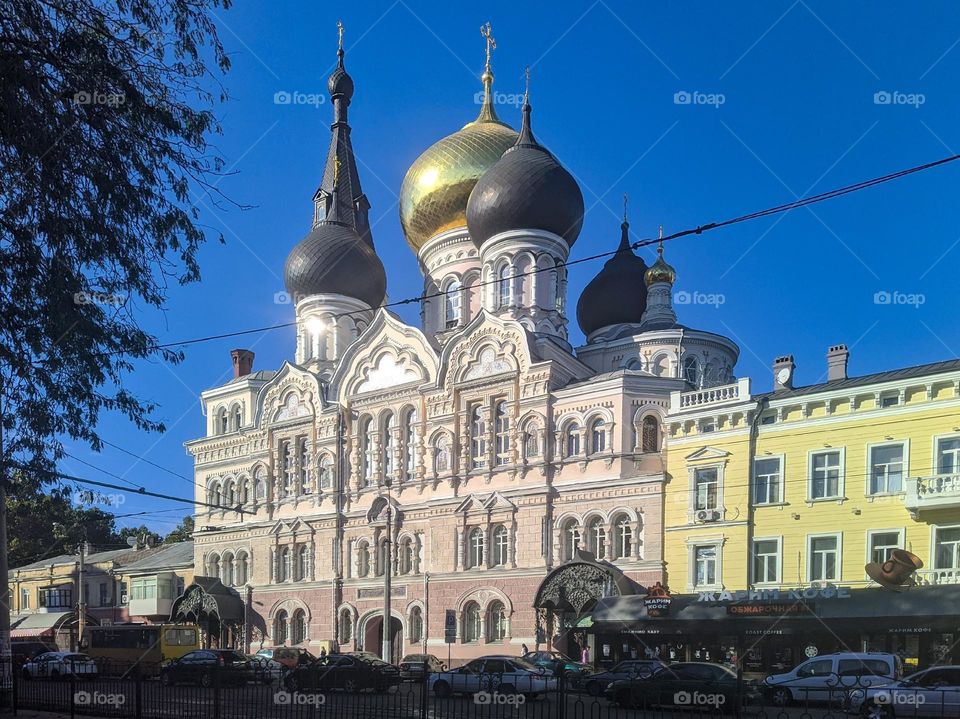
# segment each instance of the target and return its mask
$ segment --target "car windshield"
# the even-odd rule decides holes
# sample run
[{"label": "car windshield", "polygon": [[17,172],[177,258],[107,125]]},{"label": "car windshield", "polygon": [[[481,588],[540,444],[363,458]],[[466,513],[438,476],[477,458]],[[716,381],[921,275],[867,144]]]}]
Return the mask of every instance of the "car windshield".
[{"label": "car windshield", "polygon": [[515,664],[515,665],[524,670],[536,672],[540,670],[539,666],[528,660],[523,658],[514,658],[510,660]]}]

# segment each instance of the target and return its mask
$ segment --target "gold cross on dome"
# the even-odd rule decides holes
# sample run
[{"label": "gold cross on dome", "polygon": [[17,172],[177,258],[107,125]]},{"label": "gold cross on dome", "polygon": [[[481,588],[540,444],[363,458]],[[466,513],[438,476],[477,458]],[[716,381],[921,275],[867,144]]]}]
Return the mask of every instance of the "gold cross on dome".
[{"label": "gold cross on dome", "polygon": [[338,34],[338,49],[341,50],[343,49],[343,43],[344,27],[342,21],[338,20],[337,22]]},{"label": "gold cross on dome", "polygon": [[493,36],[490,22],[488,21],[485,25],[481,25],[481,35],[486,39],[486,66],[488,70],[491,65],[491,58],[492,50],[496,49],[496,42]]},{"label": "gold cross on dome", "polygon": [[333,180],[336,184],[338,181],[339,172],[341,163],[338,155],[334,160],[334,173]]}]

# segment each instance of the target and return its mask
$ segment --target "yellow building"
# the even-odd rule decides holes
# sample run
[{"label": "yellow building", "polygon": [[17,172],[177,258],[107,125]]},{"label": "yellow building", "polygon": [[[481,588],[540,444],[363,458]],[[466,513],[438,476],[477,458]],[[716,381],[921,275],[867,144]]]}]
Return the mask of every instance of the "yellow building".
[{"label": "yellow building", "polygon": [[[776,359],[773,392],[751,393],[749,380],[703,390],[673,393],[667,420],[667,481],[664,493],[664,559],[673,608],[664,616],[647,616],[641,607],[601,608],[594,621],[630,620],[645,635],[645,649],[678,658],[737,661],[748,671],[767,671],[819,653],[841,650],[895,651],[910,664],[924,666],[953,653],[960,637],[960,411],[960,361],[951,361],[847,378],[848,351],[841,345],[829,349],[824,383],[794,388],[792,356]],[[916,554],[923,564],[903,588],[885,589],[867,575],[866,564],[887,562],[897,547]]]}]

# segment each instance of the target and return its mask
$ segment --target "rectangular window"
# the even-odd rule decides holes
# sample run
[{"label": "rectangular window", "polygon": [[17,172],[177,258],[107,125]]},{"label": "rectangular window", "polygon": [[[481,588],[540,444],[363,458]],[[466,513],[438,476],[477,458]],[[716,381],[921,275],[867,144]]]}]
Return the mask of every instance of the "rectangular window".
[{"label": "rectangular window", "polygon": [[716,509],[718,505],[718,490],[719,486],[718,477],[718,473],[716,468],[695,469],[695,510]]},{"label": "rectangular window", "polygon": [[811,537],[809,541],[808,573],[810,581],[835,581],[839,579],[839,537],[835,535]]},{"label": "rectangular window", "polygon": [[99,606],[108,606],[110,602],[109,597],[108,584],[102,581],[99,585]]},{"label": "rectangular window", "polygon": [[754,460],[754,504],[770,504],[782,502],[782,477],[781,460],[778,456]]},{"label": "rectangular window", "polygon": [[960,569],[960,527],[938,528],[934,529],[934,555],[935,569]]},{"label": "rectangular window", "polygon": [[72,588],[55,588],[49,589],[41,590],[39,594],[39,604],[41,607],[54,608],[72,608],[73,604],[72,595]]},{"label": "rectangular window", "polygon": [[21,588],[21,597],[20,608],[21,610],[30,609],[30,590],[27,588]]},{"label": "rectangular window", "polygon": [[868,533],[869,551],[869,561],[882,564],[888,560],[892,551],[901,547],[901,539],[899,531],[880,531]]},{"label": "rectangular window", "polygon": [[937,440],[937,474],[956,474],[960,473],[960,438],[954,437],[941,439]]},{"label": "rectangular window", "polygon": [[700,587],[713,586],[716,584],[717,554],[717,547],[714,545],[696,547],[694,552],[695,562],[695,586]]},{"label": "rectangular window", "polygon": [[753,549],[753,582],[758,583],[775,583],[779,581],[779,569],[780,561],[779,542],[775,539],[754,540]]},{"label": "rectangular window", "polygon": [[904,467],[904,444],[891,444],[889,445],[875,446],[870,448],[870,463],[869,494],[876,494],[897,493],[902,491]]},{"label": "rectangular window", "polygon": [[841,452],[835,451],[818,452],[811,455],[809,498],[814,499],[839,498],[840,494],[841,468]]}]

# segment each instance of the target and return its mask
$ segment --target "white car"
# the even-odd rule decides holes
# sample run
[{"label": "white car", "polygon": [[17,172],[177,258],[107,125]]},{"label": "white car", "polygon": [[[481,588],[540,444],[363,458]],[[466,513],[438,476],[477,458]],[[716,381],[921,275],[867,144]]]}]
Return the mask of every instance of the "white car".
[{"label": "white car", "polygon": [[939,666],[915,673],[901,680],[880,686],[851,690],[848,695],[847,712],[861,715],[869,719],[888,719],[892,717],[960,717],[960,666]]},{"label": "white car", "polygon": [[70,677],[72,675],[79,677],[92,677],[97,675],[97,666],[93,659],[84,654],[59,651],[57,652],[47,652],[37,656],[23,665],[22,674],[25,679],[49,678],[53,679]]},{"label": "white car", "polygon": [[556,690],[557,680],[543,669],[522,658],[513,656],[498,655],[478,658],[459,668],[430,675],[428,686],[437,697],[446,697],[452,694],[475,694],[483,692],[516,695],[534,696]]},{"label": "white car", "polygon": [[794,703],[844,702],[851,690],[889,683],[902,676],[902,662],[896,655],[876,652],[842,652],[832,654],[820,655],[807,660],[789,672],[771,675],[764,680],[764,692],[775,705],[784,706]]}]

